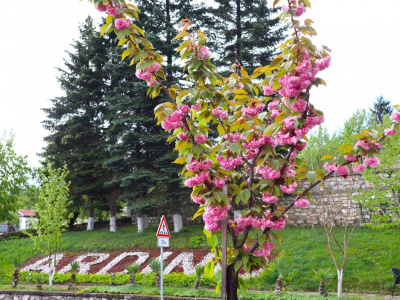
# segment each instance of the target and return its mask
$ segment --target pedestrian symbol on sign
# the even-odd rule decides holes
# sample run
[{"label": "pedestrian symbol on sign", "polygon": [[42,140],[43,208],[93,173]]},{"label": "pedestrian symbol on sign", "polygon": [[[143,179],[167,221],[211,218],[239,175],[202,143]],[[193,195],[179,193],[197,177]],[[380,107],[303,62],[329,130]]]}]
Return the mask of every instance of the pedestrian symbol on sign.
[{"label": "pedestrian symbol on sign", "polygon": [[166,222],[165,216],[162,216],[157,232],[156,236],[159,237],[170,237],[170,233]]}]

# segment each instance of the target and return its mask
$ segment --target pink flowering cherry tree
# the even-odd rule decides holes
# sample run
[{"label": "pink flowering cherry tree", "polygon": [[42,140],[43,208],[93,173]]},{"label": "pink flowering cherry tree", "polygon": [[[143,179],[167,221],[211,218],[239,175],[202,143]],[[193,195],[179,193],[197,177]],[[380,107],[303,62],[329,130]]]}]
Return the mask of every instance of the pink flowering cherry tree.
[{"label": "pink flowering cherry tree", "polygon": [[[322,157],[327,161],[324,170],[310,171],[298,155],[307,145],[306,135],[311,129],[324,121],[323,113],[315,108],[310,101],[310,89],[326,83],[319,77],[319,73],[328,67],[331,60],[327,46],[318,51],[310,39],[317,34],[310,19],[300,18],[311,5],[309,0],[288,0],[282,10],[281,20],[290,24],[292,33],[281,45],[281,54],[271,61],[269,65],[259,67],[250,74],[239,64],[232,65],[232,74],[226,78],[220,75],[211,61],[205,34],[199,30],[192,30],[189,19],[183,19],[179,25],[181,31],[174,39],[184,39],[178,48],[190,87],[183,87],[177,83],[170,86],[164,86],[163,58],[146,38],[143,31],[134,23],[138,18],[138,8],[124,0],[88,0],[95,4],[98,10],[108,14],[101,33],[115,32],[119,41],[118,45],[125,48],[121,59],[129,59],[131,64],[136,66],[136,76],[147,82],[149,89],[147,95],[154,98],[162,91],[170,100],[155,107],[155,119],[170,135],[168,141],[173,142],[179,155],[175,163],[184,165],[182,172],[185,186],[192,188],[192,200],[201,206],[194,217],[202,216],[205,223],[205,232],[216,258],[206,265],[205,272],[211,275],[214,271],[214,264],[222,260],[221,242],[216,233],[222,230],[224,223],[233,245],[227,249],[226,290],[221,291],[230,299],[238,299],[239,273],[252,271],[266,266],[268,257],[275,241],[280,239],[277,231],[284,228],[288,212],[293,206],[304,207],[309,205],[311,189],[336,173],[345,178],[350,171],[350,165],[355,172],[362,172],[367,166],[375,167],[380,164],[375,155],[381,148],[381,142],[386,136],[372,131],[363,131],[356,137],[360,140],[354,145],[346,144],[338,148],[338,155]],[[395,113],[392,118],[395,123],[384,133],[391,134],[399,131],[400,113]],[[294,200],[287,206],[282,206],[282,197],[285,193],[295,195]],[[299,181],[307,178],[311,184],[305,189],[299,189]],[[275,0],[274,6],[281,1]]]}]

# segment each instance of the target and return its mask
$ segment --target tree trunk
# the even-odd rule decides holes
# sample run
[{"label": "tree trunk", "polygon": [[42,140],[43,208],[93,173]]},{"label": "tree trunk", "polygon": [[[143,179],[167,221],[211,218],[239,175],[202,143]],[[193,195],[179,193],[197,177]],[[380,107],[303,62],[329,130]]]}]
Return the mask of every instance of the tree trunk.
[{"label": "tree trunk", "polygon": [[182,215],[178,214],[174,214],[173,216],[174,228],[174,232],[181,232],[179,231],[183,228],[183,224]]},{"label": "tree trunk", "polygon": [[236,30],[237,35],[236,46],[236,53],[237,59],[241,64],[240,57],[241,53],[241,49],[240,45],[242,36],[241,19],[241,0],[236,0],[236,26],[237,26]]},{"label": "tree trunk", "polygon": [[343,278],[343,269],[338,269],[337,272],[338,281],[337,290],[337,296],[338,298],[342,298],[343,296],[342,290]]},{"label": "tree trunk", "polygon": [[238,300],[238,274],[236,271],[235,273],[234,264],[232,264],[227,267],[227,274],[226,272],[227,280],[226,289],[227,299],[230,300]]},{"label": "tree trunk", "polygon": [[127,203],[127,208],[126,209],[127,213],[127,217],[132,218],[132,211],[129,201]]},{"label": "tree trunk", "polygon": [[138,229],[138,233],[142,233],[143,231],[143,222],[144,224],[143,220],[143,217],[137,217],[137,223]]},{"label": "tree trunk", "polygon": [[17,287],[18,282],[19,278],[19,271],[17,270],[16,269],[13,273],[13,284],[12,286],[13,288]]},{"label": "tree trunk", "polygon": [[320,294],[321,295],[325,297],[329,296],[328,295],[328,294],[325,287],[325,283],[323,282],[321,282],[319,286],[319,290]]},{"label": "tree trunk", "polygon": [[94,212],[93,201],[91,200],[89,200],[88,216],[87,227],[87,231],[91,231],[94,230]]},{"label": "tree trunk", "polygon": [[170,7],[170,0],[166,0],[166,7],[165,5],[166,13],[166,27],[167,31],[166,42],[168,48],[167,49],[167,60],[166,73],[167,81],[171,81],[172,79],[172,62],[173,54],[171,51],[171,42],[172,38],[171,33],[171,26]]},{"label": "tree trunk", "polygon": [[116,226],[116,211],[117,207],[116,202],[119,193],[116,191],[112,191],[109,199],[110,211],[110,232],[116,232],[117,227]]},{"label": "tree trunk", "polygon": [[145,215],[143,217],[143,228],[146,229],[148,228],[148,217],[149,216]]},{"label": "tree trunk", "polygon": [[274,294],[275,292],[275,296],[280,296],[280,295],[282,291],[283,286],[283,282],[282,280],[278,278],[276,281],[276,286]]},{"label": "tree trunk", "polygon": [[72,217],[68,220],[68,224],[67,225],[70,231],[73,229],[73,226],[75,222],[79,215],[79,213],[78,212],[74,212]]}]

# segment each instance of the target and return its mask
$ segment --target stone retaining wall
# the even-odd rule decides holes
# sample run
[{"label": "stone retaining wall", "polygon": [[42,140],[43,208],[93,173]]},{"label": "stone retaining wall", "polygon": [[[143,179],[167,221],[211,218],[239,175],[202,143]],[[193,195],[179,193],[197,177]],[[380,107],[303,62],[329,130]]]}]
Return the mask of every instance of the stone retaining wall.
[{"label": "stone retaining wall", "polygon": [[[320,206],[315,204],[321,201],[329,204],[337,205],[341,208],[340,213],[344,214],[348,214],[348,222],[352,224],[358,225],[371,222],[371,213],[361,206],[355,201],[351,199],[357,196],[357,190],[372,189],[372,185],[365,181],[364,177],[360,174],[349,174],[346,179],[341,176],[336,175],[326,180],[322,186],[317,186],[312,191],[311,196],[310,207],[304,208],[292,207],[288,214],[289,216],[287,223],[294,226],[310,226],[319,224],[319,217],[321,214]],[[291,197],[284,197],[283,206],[289,205],[288,204],[295,199]],[[304,181],[303,186],[307,187],[308,183]]]}]

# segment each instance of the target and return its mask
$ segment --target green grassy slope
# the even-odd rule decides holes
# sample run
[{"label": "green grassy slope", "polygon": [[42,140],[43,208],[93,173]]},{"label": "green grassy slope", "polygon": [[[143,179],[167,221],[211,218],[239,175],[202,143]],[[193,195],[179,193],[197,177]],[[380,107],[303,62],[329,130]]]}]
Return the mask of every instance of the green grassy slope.
[{"label": "green grassy slope", "polygon": [[[357,228],[348,250],[348,262],[344,274],[344,291],[359,292],[388,293],[393,283],[393,278],[390,272],[391,267],[400,267],[400,231],[396,228],[383,231],[377,231],[365,228]],[[282,253],[282,259],[285,265],[284,273],[289,290],[316,290],[319,281],[313,277],[313,269],[330,267],[334,272],[334,266],[321,229],[317,230],[318,234],[311,228],[286,228],[280,232],[284,242],[276,248]],[[60,252],[99,251],[150,248],[156,247],[155,227],[151,227],[142,234],[138,234],[136,227],[119,228],[116,233],[111,233],[106,229],[98,230],[91,232],[69,232],[63,234],[63,243],[60,248]],[[20,239],[0,243],[0,276],[8,277],[12,270],[11,257],[20,256],[25,260],[36,254],[33,248],[33,243],[28,239]],[[171,250],[178,249],[207,249],[201,227],[190,227],[185,229],[180,233],[172,233],[170,242]],[[278,275],[277,271],[271,267],[267,274],[263,274],[253,285],[261,289],[273,289],[275,280]],[[335,290],[335,278],[326,283],[329,290]]]}]

